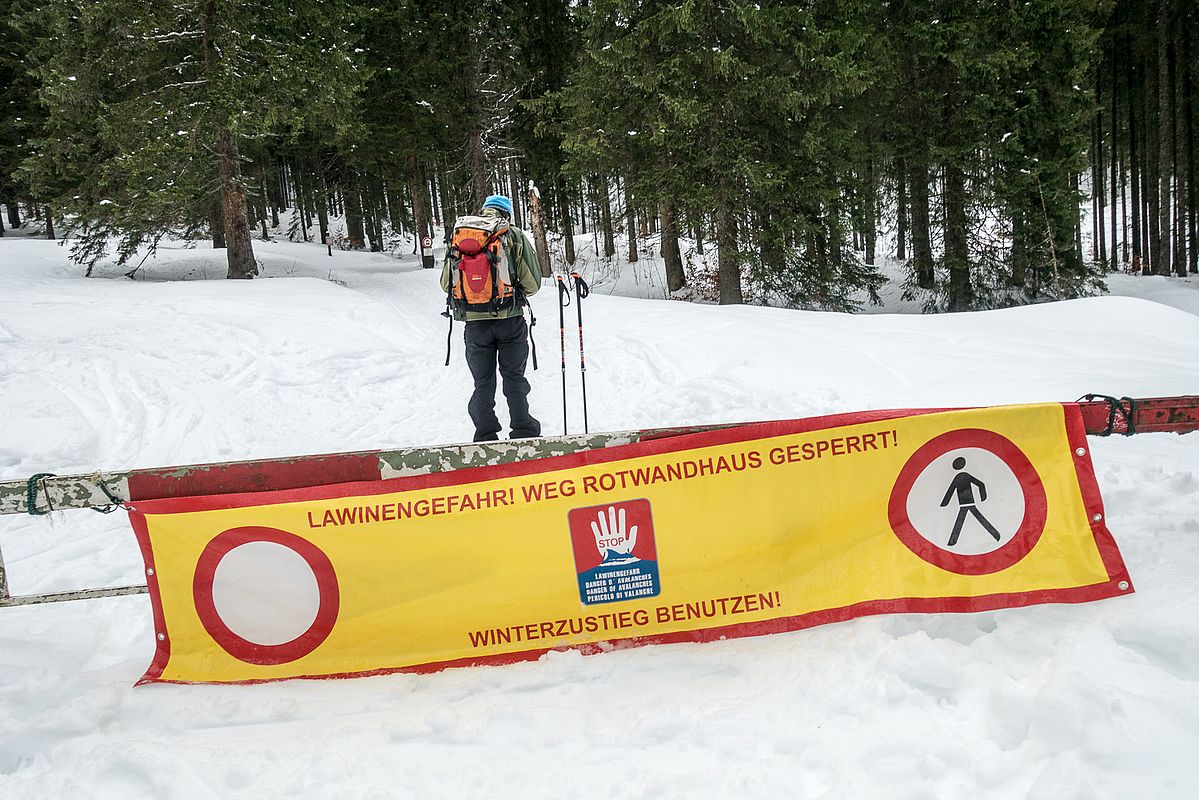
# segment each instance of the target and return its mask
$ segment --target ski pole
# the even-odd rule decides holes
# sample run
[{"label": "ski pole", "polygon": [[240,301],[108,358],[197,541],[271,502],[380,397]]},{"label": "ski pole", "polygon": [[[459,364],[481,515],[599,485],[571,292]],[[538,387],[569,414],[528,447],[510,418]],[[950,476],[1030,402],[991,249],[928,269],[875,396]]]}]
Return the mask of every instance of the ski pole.
[{"label": "ski pole", "polygon": [[589,295],[589,287],[580,274],[572,271],[571,276],[575,285],[576,305],[578,320],[581,380],[585,434],[589,432],[588,422],[586,384],[585,377],[586,370],[585,363],[582,311],[582,300]]},{"label": "ski pole", "polygon": [[562,382],[562,391],[564,436],[568,433],[567,418],[566,362],[565,357],[565,333],[564,310],[570,302],[568,289],[562,275],[555,275],[559,292],[561,370]]}]

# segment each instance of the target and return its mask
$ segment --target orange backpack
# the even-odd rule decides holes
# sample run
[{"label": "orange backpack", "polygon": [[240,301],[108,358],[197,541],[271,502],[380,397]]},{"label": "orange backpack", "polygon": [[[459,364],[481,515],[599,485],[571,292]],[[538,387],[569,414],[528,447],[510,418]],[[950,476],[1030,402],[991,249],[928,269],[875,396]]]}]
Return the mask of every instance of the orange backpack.
[{"label": "orange backpack", "polygon": [[502,236],[509,231],[509,224],[502,218],[482,216],[462,216],[455,223],[449,247],[451,266],[450,302],[460,312],[494,312],[507,307],[516,307],[517,295],[513,282],[508,255],[503,246]]}]

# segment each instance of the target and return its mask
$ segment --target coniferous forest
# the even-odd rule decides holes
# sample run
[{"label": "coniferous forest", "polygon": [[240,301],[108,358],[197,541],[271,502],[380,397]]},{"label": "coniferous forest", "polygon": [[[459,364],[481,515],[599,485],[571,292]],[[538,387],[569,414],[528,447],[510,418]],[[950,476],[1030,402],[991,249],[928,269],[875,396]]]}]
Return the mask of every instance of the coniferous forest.
[{"label": "coniferous forest", "polygon": [[[846,308],[879,285],[878,259],[898,258],[935,309],[961,311],[1097,292],[1106,271],[1185,276],[1197,271],[1196,166],[1199,5],[1189,0],[878,0],[678,0],[473,0],[345,0],[12,0],[0,22],[0,197],[9,211],[0,228],[39,218],[50,237],[69,231],[72,257],[87,270],[106,256],[126,262],[167,236],[210,240],[227,251],[230,279],[256,275],[253,242],[277,227],[347,248],[388,249],[398,236],[429,233],[494,192],[513,196],[518,226],[562,235],[563,260],[574,263],[573,234],[588,233],[608,257],[624,231],[630,261],[651,236],[663,258],[671,291],[700,280],[722,304],[761,298],[801,307]],[[688,273],[679,241],[717,254],[714,274]],[[538,208],[530,207],[530,182],[540,189]]]}]

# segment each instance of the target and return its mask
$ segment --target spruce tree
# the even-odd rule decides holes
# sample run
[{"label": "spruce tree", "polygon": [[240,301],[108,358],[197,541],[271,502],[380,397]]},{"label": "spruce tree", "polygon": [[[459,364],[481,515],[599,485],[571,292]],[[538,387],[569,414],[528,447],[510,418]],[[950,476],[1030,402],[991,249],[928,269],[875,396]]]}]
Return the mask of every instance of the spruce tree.
[{"label": "spruce tree", "polygon": [[[762,235],[780,244],[785,264],[756,272],[756,277],[785,279],[767,289],[786,294],[788,302],[824,302],[819,289],[844,264],[845,250],[838,247],[846,220],[835,169],[826,171],[817,159],[836,150],[843,122],[835,107],[865,90],[868,76],[863,54],[866,40],[860,3],[761,3],[732,0],[697,0],[679,5],[635,0],[599,0],[588,5],[586,39],[580,67],[565,95],[571,118],[566,144],[577,170],[606,171],[635,164],[633,194],[657,203],[668,199],[687,213],[709,215],[714,222],[719,266],[719,301],[741,303],[743,273],[756,262],[749,252]],[[789,280],[799,272],[816,280],[806,285]]]},{"label": "spruce tree", "polygon": [[1005,304],[1003,283],[1019,287],[1024,299],[1071,297],[1094,292],[1100,284],[1098,270],[1086,265],[1076,243],[1075,231],[1081,199],[1073,178],[1086,169],[1087,133],[1094,110],[1094,93],[1087,88],[1087,75],[1096,52],[1098,29],[1094,26],[1093,5],[1089,0],[1055,0],[1034,6],[994,6],[980,19],[972,105],[979,133],[976,145],[989,154],[985,183],[974,191],[980,208],[992,210],[1007,226],[1002,230],[1010,243],[992,275],[982,272],[979,276],[992,295],[985,305]]},{"label": "spruce tree", "polygon": [[247,182],[242,170],[245,143],[308,124],[337,127],[360,81],[342,3],[271,0],[53,0],[43,9],[49,30],[36,47],[35,62],[42,85],[41,99],[49,112],[45,133],[24,165],[32,183],[56,194],[77,234],[72,256],[90,267],[106,254],[110,237],[117,237],[117,261],[124,264],[142,245],[152,249],[168,233],[194,239],[207,227],[214,198],[219,202],[230,278],[251,277],[257,273],[247,221]]}]

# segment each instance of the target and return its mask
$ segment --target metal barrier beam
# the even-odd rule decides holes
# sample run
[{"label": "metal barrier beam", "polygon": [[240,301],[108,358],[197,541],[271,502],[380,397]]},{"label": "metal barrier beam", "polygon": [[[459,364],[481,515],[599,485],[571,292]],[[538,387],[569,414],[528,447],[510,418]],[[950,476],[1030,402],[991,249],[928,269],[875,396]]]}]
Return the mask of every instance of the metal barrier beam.
[{"label": "metal barrier beam", "polygon": [[[511,441],[330,454],[36,478],[31,489],[29,480],[0,481],[0,514],[41,513],[64,509],[100,508],[142,499],[265,491],[417,475],[542,458],[730,427],[726,424],[652,429]],[[1199,395],[1137,399],[1089,395],[1078,402],[1088,434],[1100,436],[1156,432],[1186,433],[1199,430]],[[15,597],[10,594],[3,559],[0,553],[0,607],[35,604],[146,593],[144,585],[81,590]]]}]

